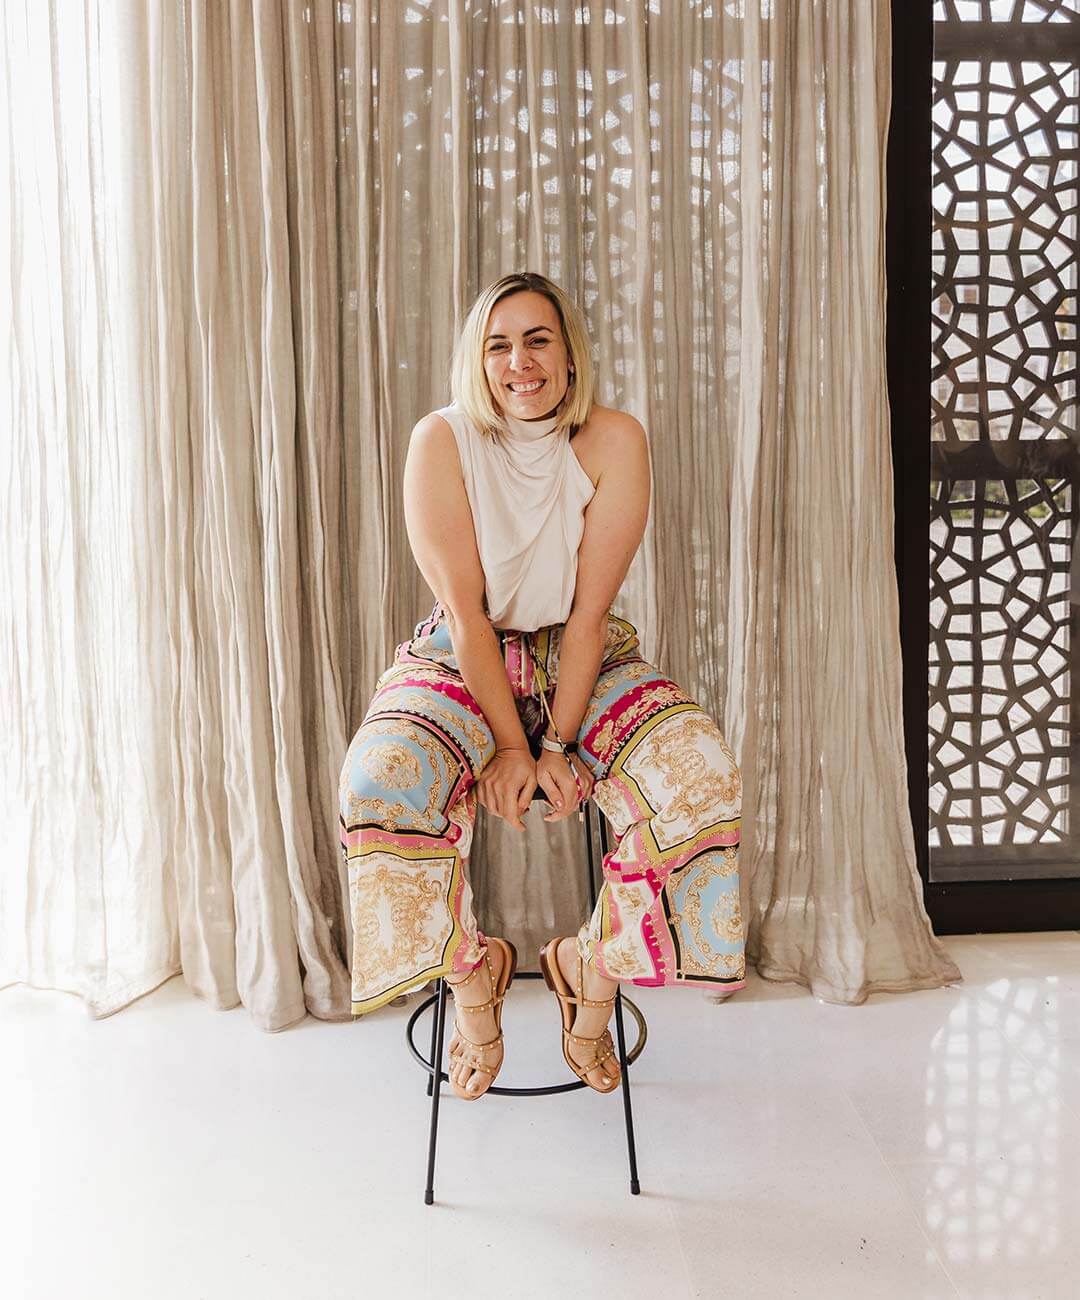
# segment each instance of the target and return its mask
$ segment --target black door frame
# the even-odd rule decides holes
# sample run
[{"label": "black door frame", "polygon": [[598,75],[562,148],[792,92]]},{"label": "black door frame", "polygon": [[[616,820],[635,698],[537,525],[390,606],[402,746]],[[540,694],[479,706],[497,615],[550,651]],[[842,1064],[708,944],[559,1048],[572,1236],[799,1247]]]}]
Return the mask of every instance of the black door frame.
[{"label": "black door frame", "polygon": [[930,458],[931,290],[931,185],[933,0],[891,0],[892,40],[892,101],[887,149],[886,274],[887,278],[886,365],[890,408],[895,511],[895,558],[899,590],[900,631],[903,663],[903,713],[910,809],[918,867],[923,882],[925,903],[935,930],[940,934],[1080,929],[1080,879],[1053,879],[940,883],[929,881],[929,744],[928,731]]}]

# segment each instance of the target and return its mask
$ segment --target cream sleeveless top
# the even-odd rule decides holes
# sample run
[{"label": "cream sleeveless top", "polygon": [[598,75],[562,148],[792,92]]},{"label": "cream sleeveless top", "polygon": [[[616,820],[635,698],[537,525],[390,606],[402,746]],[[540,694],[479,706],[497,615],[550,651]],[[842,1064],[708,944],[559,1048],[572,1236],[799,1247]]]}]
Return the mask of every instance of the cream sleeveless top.
[{"label": "cream sleeveless top", "polygon": [[510,432],[493,439],[475,428],[455,401],[435,411],[449,423],[455,435],[485,580],[487,612],[494,627],[530,631],[567,620],[571,606],[577,577],[577,553],[584,531],[584,510],[596,489],[574,452],[566,431],[554,433],[557,416],[534,422],[507,416]]}]

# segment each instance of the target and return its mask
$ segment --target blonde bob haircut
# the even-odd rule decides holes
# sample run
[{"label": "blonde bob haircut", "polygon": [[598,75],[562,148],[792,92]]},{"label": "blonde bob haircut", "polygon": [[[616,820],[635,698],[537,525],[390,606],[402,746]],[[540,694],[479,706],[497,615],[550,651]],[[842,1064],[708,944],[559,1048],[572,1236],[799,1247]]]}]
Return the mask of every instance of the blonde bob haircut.
[{"label": "blonde bob haircut", "polygon": [[450,371],[451,396],[473,425],[489,437],[509,430],[492,396],[484,368],[484,341],[491,313],[497,303],[512,294],[528,290],[543,294],[553,303],[561,325],[569,363],[575,369],[558,409],[555,430],[568,429],[570,437],[586,422],[594,400],[594,379],[589,338],[583,312],[559,285],[539,273],[524,271],[503,276],[481,291],[469,310],[454,349]]}]

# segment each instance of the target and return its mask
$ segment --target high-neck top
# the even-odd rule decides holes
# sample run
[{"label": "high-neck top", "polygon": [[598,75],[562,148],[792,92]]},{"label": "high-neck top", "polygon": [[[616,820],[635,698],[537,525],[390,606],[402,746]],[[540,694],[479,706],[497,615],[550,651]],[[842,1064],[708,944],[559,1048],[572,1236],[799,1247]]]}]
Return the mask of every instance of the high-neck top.
[{"label": "high-neck top", "polygon": [[472,511],[478,550],[485,577],[487,613],[496,628],[530,631],[567,620],[577,577],[577,553],[584,530],[584,509],[596,490],[572,448],[566,430],[555,432],[558,416],[529,421],[506,415],[508,431],[492,438],[474,426],[455,401],[436,411],[451,425],[457,442],[466,491]]}]

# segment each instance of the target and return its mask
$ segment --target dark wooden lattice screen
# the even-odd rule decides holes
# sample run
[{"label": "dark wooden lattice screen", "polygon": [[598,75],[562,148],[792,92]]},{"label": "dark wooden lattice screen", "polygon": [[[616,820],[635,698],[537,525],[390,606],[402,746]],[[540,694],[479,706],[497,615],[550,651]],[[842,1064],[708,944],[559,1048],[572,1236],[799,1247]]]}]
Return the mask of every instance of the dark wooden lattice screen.
[{"label": "dark wooden lattice screen", "polygon": [[930,719],[930,879],[939,881],[1080,875],[1080,675],[1076,674],[1080,549],[1075,547],[1080,479],[1076,421],[1078,66],[1080,62],[1080,0],[939,0],[935,7],[934,69]]}]

